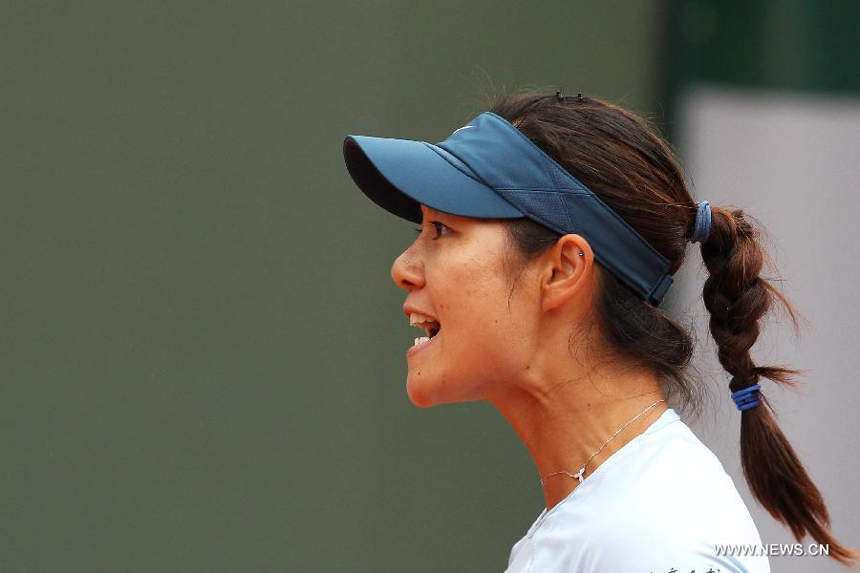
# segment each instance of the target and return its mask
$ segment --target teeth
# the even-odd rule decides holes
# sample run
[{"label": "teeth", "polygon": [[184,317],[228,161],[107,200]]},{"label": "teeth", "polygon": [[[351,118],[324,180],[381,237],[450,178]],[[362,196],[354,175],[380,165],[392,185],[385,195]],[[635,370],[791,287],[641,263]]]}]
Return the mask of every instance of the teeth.
[{"label": "teeth", "polygon": [[417,313],[410,314],[410,327],[424,322],[432,322],[428,318],[424,316]]},{"label": "teeth", "polygon": [[430,338],[426,337],[416,337],[413,346],[416,346],[422,343],[430,340]]},{"label": "teeth", "polygon": [[424,316],[417,313],[409,314],[409,320],[410,326],[414,326],[419,325],[423,323],[431,323],[431,324],[436,322],[435,320],[429,317]]},{"label": "teeth", "polygon": [[420,344],[422,340],[429,340],[435,337],[431,335],[431,328],[435,327],[438,328],[440,327],[439,323],[429,317],[426,317],[418,313],[413,313],[409,315],[410,326],[414,326],[423,329],[427,336],[416,338],[415,345]]}]

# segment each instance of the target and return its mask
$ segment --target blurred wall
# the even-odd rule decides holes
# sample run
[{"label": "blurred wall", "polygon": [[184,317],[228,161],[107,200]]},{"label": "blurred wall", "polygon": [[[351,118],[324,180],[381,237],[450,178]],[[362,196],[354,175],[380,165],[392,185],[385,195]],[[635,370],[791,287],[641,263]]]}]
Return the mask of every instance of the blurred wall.
[{"label": "blurred wall", "polygon": [[[673,126],[697,199],[742,208],[764,228],[763,242],[774,264],[762,272],[803,314],[801,337],[795,338],[787,314],[776,312],[764,321],[761,335],[751,354],[760,365],[782,365],[805,370],[794,390],[784,390],[768,380],[761,381],[762,391],[779,415],[777,419],[826,501],[837,541],[856,548],[860,537],[860,499],[856,494],[856,481],[860,468],[855,407],[860,396],[856,383],[860,309],[856,294],[860,271],[855,255],[860,249],[855,223],[860,219],[860,71],[860,38],[856,35],[860,4],[848,1],[821,3],[796,0],[782,2],[681,0],[672,2],[668,37],[671,81],[663,87],[674,113]],[[738,448],[740,417],[729,397],[728,377],[718,364],[700,295],[706,274],[698,249],[691,249],[691,261],[679,275],[680,286],[672,301],[676,313],[694,320],[700,344],[697,361],[714,400],[694,429],[720,458],[745,498],[765,544],[794,544],[797,540],[752,499],[741,471]],[[778,554],[788,550],[778,547],[770,559],[772,570],[789,573],[844,571],[838,563],[823,557]],[[804,548],[815,540],[804,538]]]},{"label": "blurred wall", "polygon": [[597,94],[642,111],[655,110],[661,12],[657,2],[547,2],[527,7],[517,2],[118,2],[9,1],[0,7],[0,240],[3,384],[0,399],[0,569],[7,571],[502,571],[511,548],[544,506],[534,465],[513,432],[487,404],[473,403],[419,411],[405,397],[405,351],[415,336],[401,312],[404,294],[389,279],[390,262],[412,241],[411,224],[390,217],[355,190],[342,164],[341,143],[347,132],[438,140],[487,105],[480,95],[531,85]]}]

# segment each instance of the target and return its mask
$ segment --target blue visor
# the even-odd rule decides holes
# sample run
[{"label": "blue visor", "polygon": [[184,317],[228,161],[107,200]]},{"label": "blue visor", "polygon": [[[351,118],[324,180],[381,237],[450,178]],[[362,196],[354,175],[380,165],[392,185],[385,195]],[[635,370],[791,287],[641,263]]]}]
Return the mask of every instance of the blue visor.
[{"label": "blue visor", "polygon": [[529,218],[560,234],[579,234],[588,241],[598,262],[647,301],[658,306],[674,279],[667,272],[670,263],[603,201],[540,149],[509,122],[492,112],[484,112],[453,132],[446,140],[437,143],[347,134],[342,147],[348,171],[358,187],[374,202],[395,215],[417,223],[422,221],[421,204],[446,213],[475,218]]}]

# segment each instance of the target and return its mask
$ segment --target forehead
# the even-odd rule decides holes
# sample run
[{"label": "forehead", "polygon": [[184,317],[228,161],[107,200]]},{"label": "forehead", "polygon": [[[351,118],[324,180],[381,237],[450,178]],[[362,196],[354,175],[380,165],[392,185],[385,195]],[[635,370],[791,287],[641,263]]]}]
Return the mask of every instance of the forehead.
[{"label": "forehead", "polygon": [[422,204],[420,204],[420,208],[423,214],[428,215],[434,215],[438,213],[437,211],[430,207],[426,205]]},{"label": "forehead", "polygon": [[458,218],[462,218],[462,217],[441,211],[436,210],[431,207],[427,206],[421,203],[420,206],[423,216],[428,217],[443,217]]}]

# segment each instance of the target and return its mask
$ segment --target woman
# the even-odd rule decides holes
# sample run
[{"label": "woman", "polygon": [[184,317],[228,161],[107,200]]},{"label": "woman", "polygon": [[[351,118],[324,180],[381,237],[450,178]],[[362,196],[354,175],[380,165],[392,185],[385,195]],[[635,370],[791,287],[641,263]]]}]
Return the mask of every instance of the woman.
[{"label": "woman", "polygon": [[795,370],[756,365],[749,352],[758,335],[759,320],[773,302],[789,305],[760,273],[765,256],[754,229],[740,209],[731,210],[694,202],[669,146],[640,119],[614,105],[591,98],[533,93],[508,97],[459,128],[440,144],[362,136],[346,136],[344,157],[353,180],[373,201],[396,215],[421,224],[418,238],[392,265],[392,279],[408,293],[403,307],[412,324],[426,331],[407,352],[409,397],[418,407],[477,399],[490,401],[514,428],[535,460],[547,506],[511,552],[507,571],[703,571],[769,572],[767,556],[717,554],[716,544],[761,545],[759,534],[732,481],[714,455],[694,435],[667,401],[697,410],[699,390],[685,369],[694,350],[690,335],[658,308],[692,241],[698,244],[710,275],[702,291],[721,363],[730,376],[729,389],[739,411],[743,468],[753,494],[774,517],[787,525],[799,540],[807,534],[830,547],[830,556],[847,565],[857,555],[831,537],[825,503],[774,420],[759,383],[763,378],[789,385]]}]

